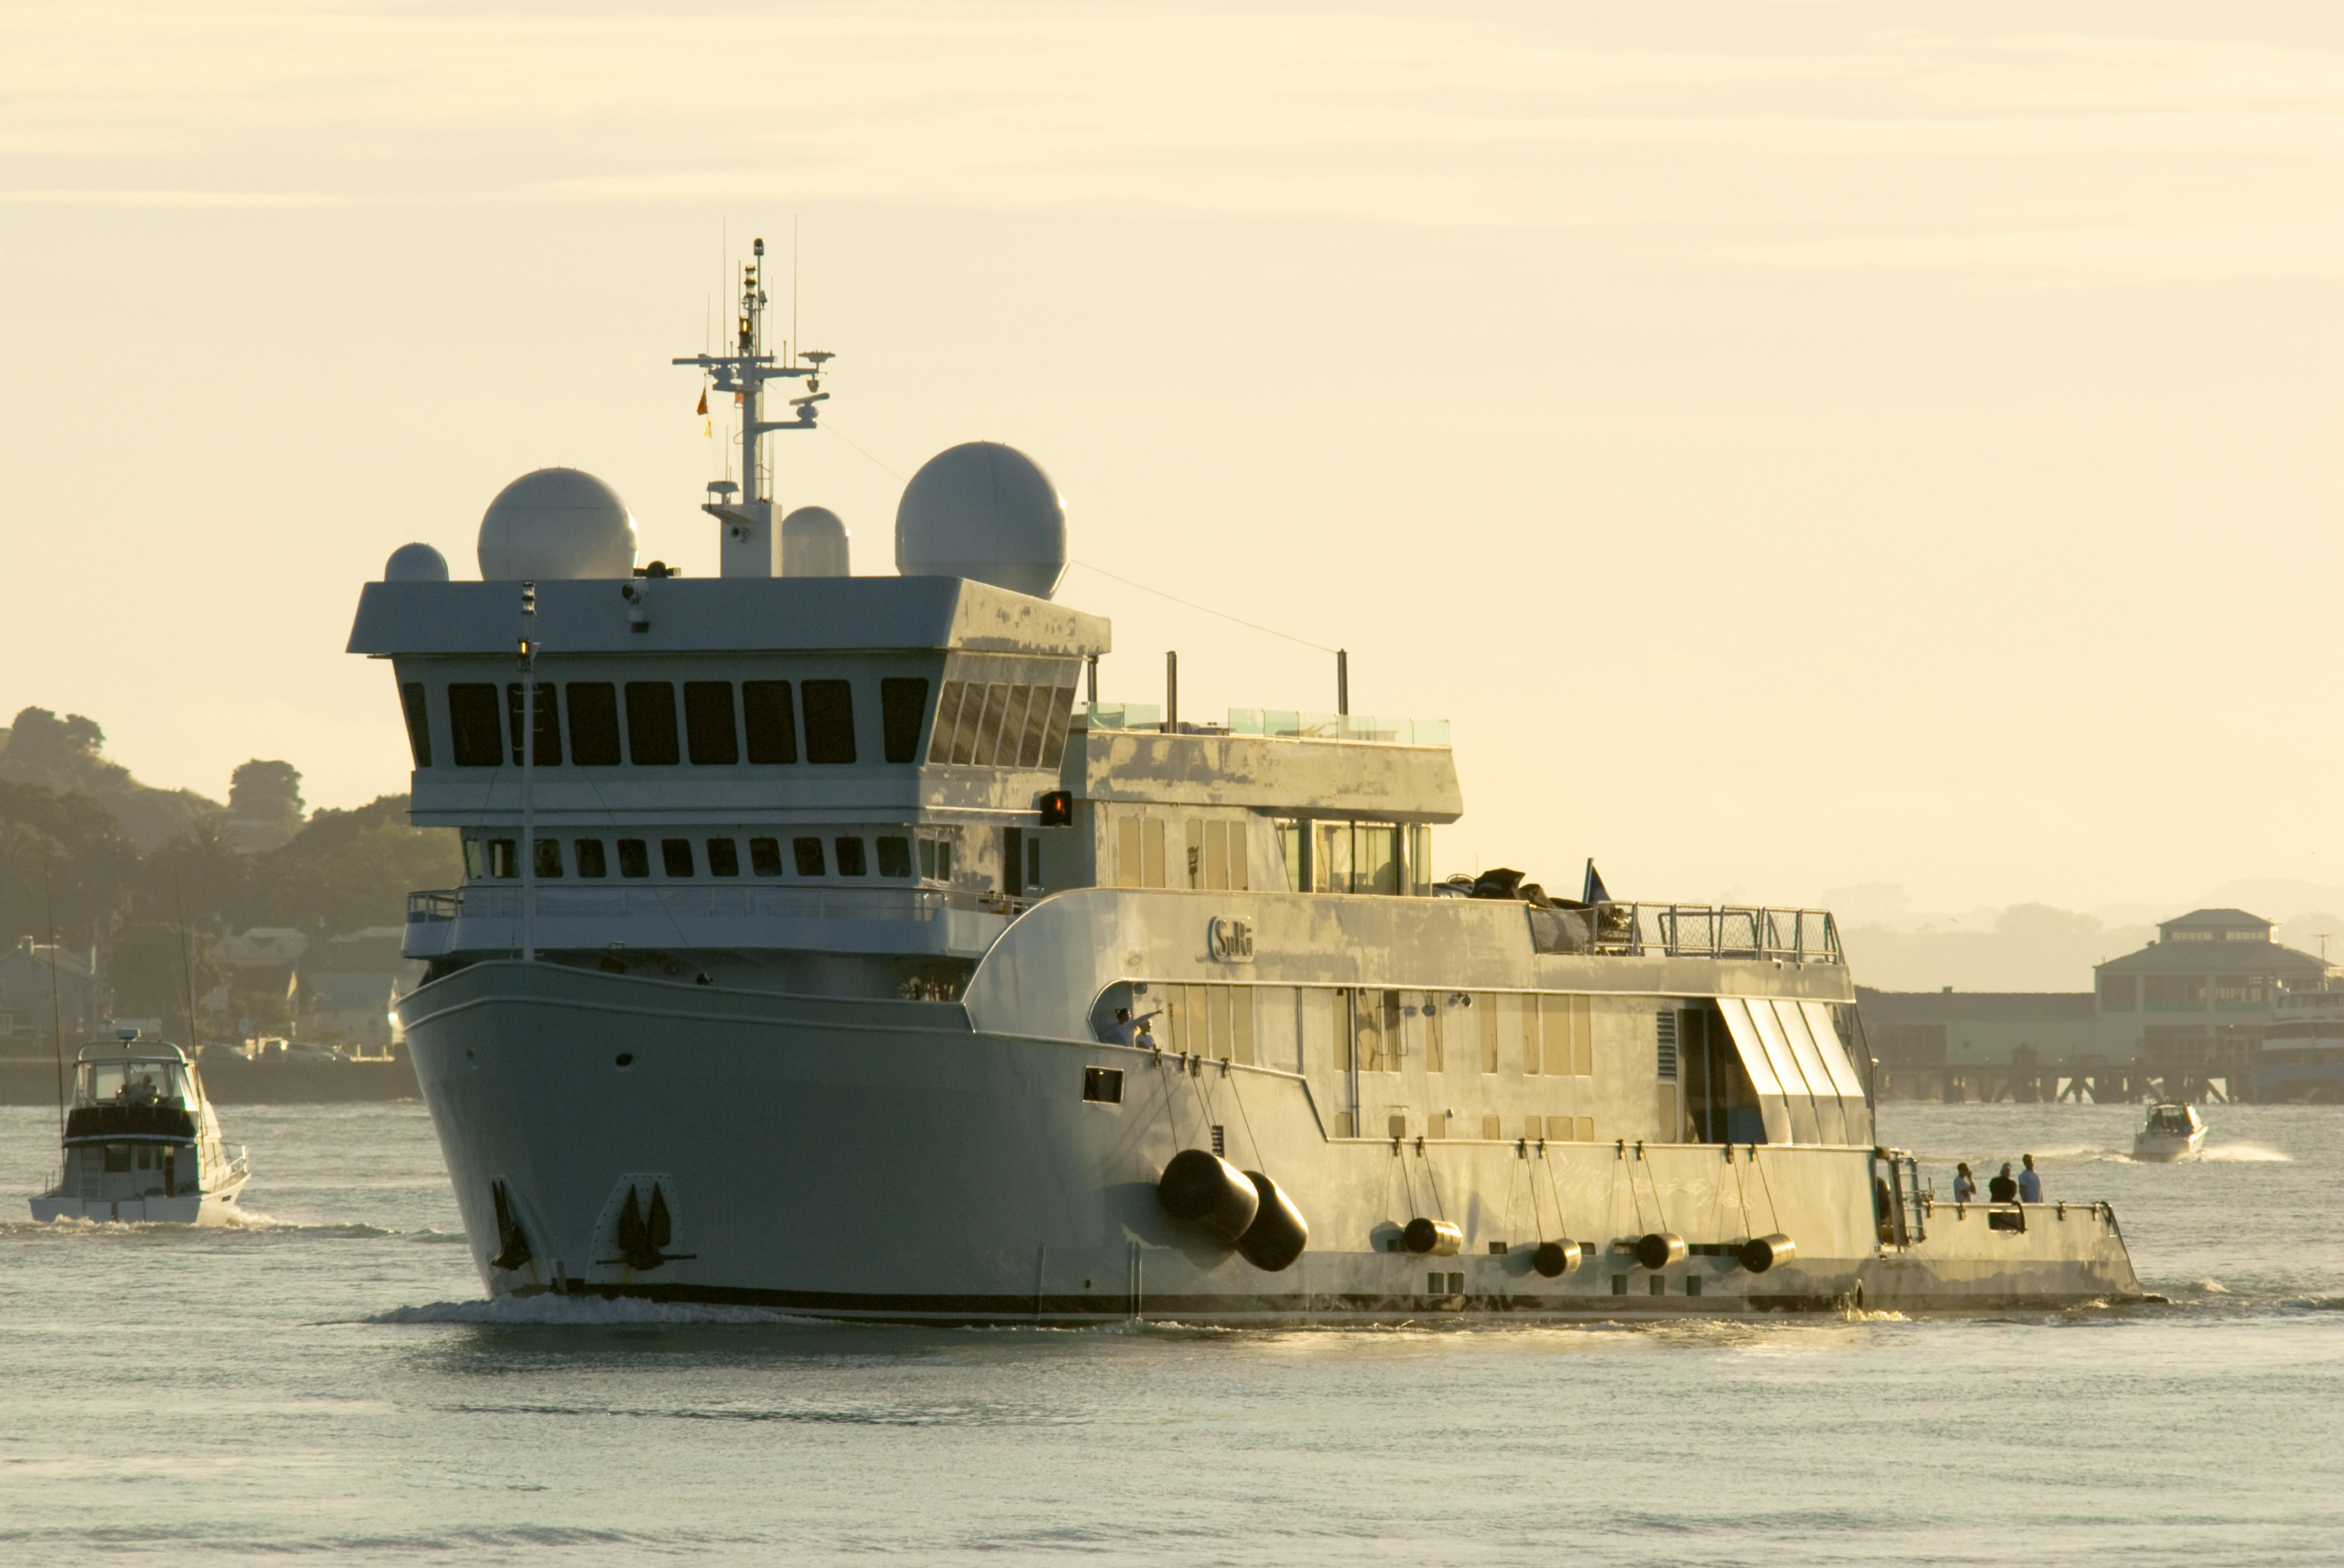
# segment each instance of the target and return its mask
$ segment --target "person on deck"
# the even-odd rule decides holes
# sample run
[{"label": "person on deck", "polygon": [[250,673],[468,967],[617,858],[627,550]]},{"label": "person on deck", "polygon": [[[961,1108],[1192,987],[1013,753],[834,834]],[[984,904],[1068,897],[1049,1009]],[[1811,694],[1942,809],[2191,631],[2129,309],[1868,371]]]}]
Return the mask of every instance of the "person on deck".
[{"label": "person on deck", "polygon": [[2013,1177],[2012,1166],[2004,1162],[1999,1173],[1989,1182],[1989,1195],[1991,1201],[1998,1204],[2014,1202],[2017,1196],[2017,1184]]},{"label": "person on deck", "polygon": [[2039,1203],[2043,1201],[2041,1178],[2035,1168],[2032,1153],[2023,1155],[2024,1170],[2018,1178],[2017,1188],[2020,1200],[2026,1203]]},{"label": "person on deck", "polygon": [[1974,1176],[1966,1162],[1959,1162],[1953,1186],[1954,1201],[1959,1205],[1976,1201],[1978,1188]]}]

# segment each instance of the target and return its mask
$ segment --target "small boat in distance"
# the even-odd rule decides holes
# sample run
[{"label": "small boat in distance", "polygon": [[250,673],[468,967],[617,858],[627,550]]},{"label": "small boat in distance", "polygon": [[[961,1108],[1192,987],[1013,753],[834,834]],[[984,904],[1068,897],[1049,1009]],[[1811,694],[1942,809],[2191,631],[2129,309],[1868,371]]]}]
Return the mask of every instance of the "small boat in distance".
[{"label": "small boat in distance", "polygon": [[2138,1162],[2172,1162],[2201,1154],[2208,1128],[2193,1105],[2167,1102],[2150,1106],[2144,1124],[2134,1140],[2132,1158]]},{"label": "small boat in distance", "polygon": [[33,1218],[43,1223],[66,1218],[122,1222],[193,1224],[217,1221],[235,1209],[250,1169],[242,1147],[232,1155],[221,1140],[219,1123],[189,1056],[174,1044],[143,1042],[132,1029],[114,1042],[84,1047],[77,1061],[73,1102],[66,1118],[60,1177],[49,1192],[29,1199]]}]

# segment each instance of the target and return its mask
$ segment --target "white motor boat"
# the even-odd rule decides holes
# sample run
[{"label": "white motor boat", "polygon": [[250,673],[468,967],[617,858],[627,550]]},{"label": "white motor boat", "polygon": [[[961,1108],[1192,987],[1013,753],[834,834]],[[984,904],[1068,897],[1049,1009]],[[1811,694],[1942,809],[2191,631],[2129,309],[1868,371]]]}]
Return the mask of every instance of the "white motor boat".
[{"label": "white motor boat", "polygon": [[2140,1162],[2172,1162],[2201,1154],[2208,1128],[2193,1105],[2166,1102],[2151,1106],[2144,1124],[2134,1140],[2133,1159]]},{"label": "white motor boat", "polygon": [[188,1055],[174,1044],[140,1040],[134,1030],[115,1041],[83,1048],[77,1062],[73,1102],[66,1117],[60,1178],[50,1191],[29,1199],[34,1219],[193,1224],[217,1221],[234,1210],[250,1173],[243,1148],[231,1154],[222,1141],[217,1119]]}]

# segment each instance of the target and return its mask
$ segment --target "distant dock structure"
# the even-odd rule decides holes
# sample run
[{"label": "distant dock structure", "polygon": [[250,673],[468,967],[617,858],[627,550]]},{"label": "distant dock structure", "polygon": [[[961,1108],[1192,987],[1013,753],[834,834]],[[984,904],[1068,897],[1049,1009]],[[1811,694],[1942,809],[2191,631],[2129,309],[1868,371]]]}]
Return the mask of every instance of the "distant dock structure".
[{"label": "distant dock structure", "polygon": [[2273,922],[2240,909],[2200,909],[2160,924],[2154,942],[2094,967],[2092,989],[2076,992],[1860,991],[1860,1002],[1879,1065],[1877,1087],[1882,1098],[2033,1102],[2255,1099],[2255,1068],[2264,1040],[2284,1011],[2299,1011],[2307,1000],[2344,991],[2339,966],[2272,940]]}]

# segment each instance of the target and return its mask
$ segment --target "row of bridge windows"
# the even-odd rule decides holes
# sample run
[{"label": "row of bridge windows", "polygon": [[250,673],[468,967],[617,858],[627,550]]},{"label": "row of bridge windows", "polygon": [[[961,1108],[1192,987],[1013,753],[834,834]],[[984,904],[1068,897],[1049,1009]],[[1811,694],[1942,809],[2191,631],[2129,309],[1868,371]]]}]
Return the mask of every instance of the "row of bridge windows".
[{"label": "row of bridge windows", "polygon": [[[550,837],[534,840],[533,873],[539,880],[557,880],[570,872],[584,880],[607,878],[614,861],[620,877],[641,880],[652,876],[654,840],[627,838],[606,842],[600,838],[577,838],[568,842]],[[828,839],[808,834],[788,839],[788,864],[800,878],[864,876],[872,873],[874,860],[862,836],[841,835]],[[691,879],[704,870],[710,877],[738,877],[743,870],[739,839],[713,836],[702,840],[674,837],[656,841],[661,873],[669,880]],[[465,839],[468,875],[473,880],[519,877],[518,839],[494,838]],[[914,839],[888,834],[869,841],[874,851],[877,876],[909,880],[914,874]],[[748,841],[748,871],[757,878],[784,876],[784,842],[776,838],[751,838]],[[951,842],[923,838],[917,841],[918,873],[923,880],[951,880]]]},{"label": "row of bridge windows", "polygon": [[[535,766],[618,766],[623,760],[636,766],[767,764],[852,764],[859,759],[854,684],[842,678],[801,680],[724,681],[537,682],[530,697],[521,684],[450,683],[438,716],[422,682],[402,685],[402,702],[416,767],[433,766],[435,733],[446,736],[449,757],[457,767],[521,765],[524,731],[531,736],[529,762]],[[916,762],[930,684],[923,677],[887,677],[879,682],[882,751],[889,762]]]}]

